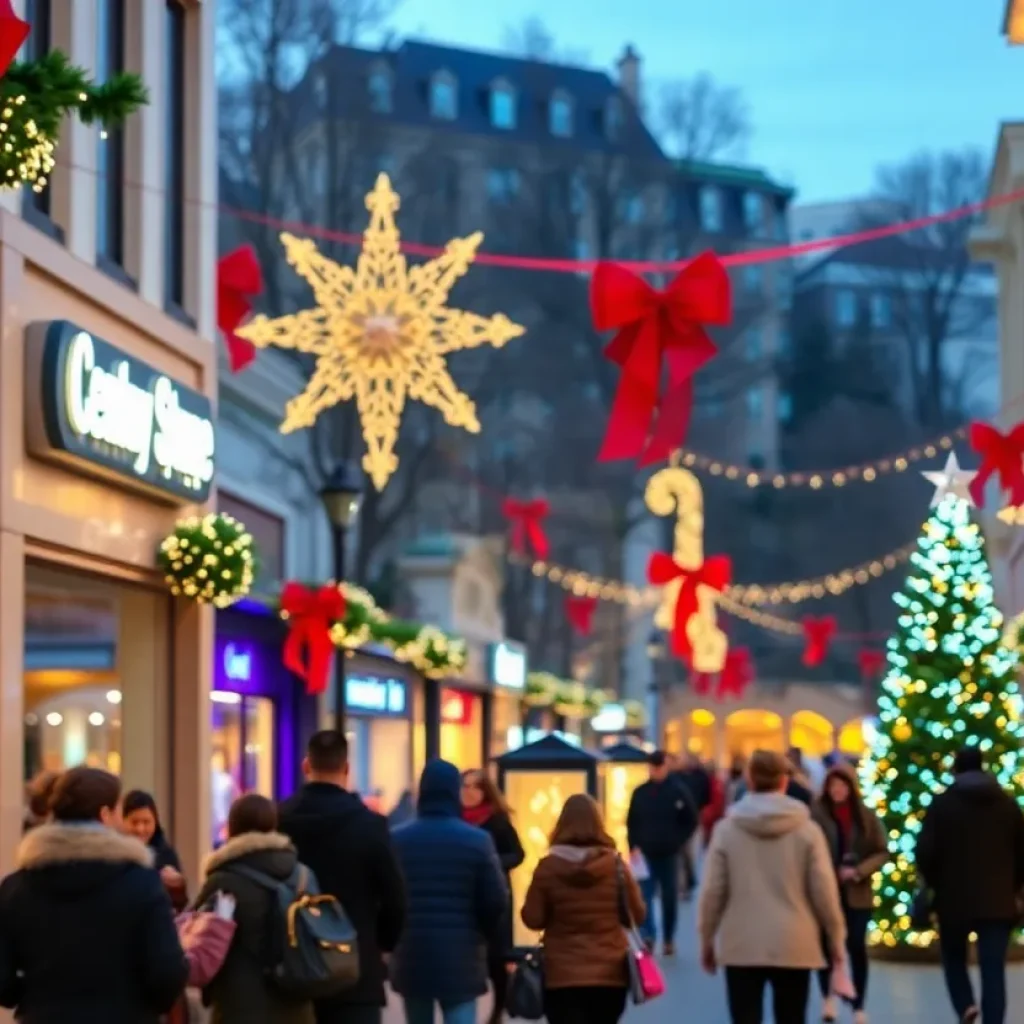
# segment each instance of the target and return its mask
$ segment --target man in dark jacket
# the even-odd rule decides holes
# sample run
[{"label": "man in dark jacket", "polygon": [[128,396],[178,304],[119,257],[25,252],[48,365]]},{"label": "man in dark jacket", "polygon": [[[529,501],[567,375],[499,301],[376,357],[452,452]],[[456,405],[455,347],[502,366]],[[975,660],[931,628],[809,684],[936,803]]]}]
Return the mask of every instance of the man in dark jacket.
[{"label": "man in dark jacket", "polygon": [[313,871],[323,892],[336,896],[351,920],[359,939],[360,980],[351,990],[317,1005],[317,1024],[380,1024],[386,1000],[384,985],[386,974],[381,956],[394,950],[406,917],[404,887],[393,850],[386,818],[367,809],[357,794],[348,791],[348,744],[342,733],[325,729],[310,738],[303,767],[307,782],[297,794],[281,805],[279,829],[294,843],[300,860]]},{"label": "man in dark jacket", "polygon": [[1020,915],[1017,901],[1024,885],[1024,815],[1014,799],[1003,790],[995,776],[985,771],[979,747],[969,746],[956,755],[953,784],[934,800],[927,811],[916,846],[916,864],[923,881],[934,893],[944,971],[951,1001],[962,1022],[977,1021],[979,1014],[967,968],[969,934],[976,933],[982,992],[979,1018],[987,1024],[1002,1024],[1006,1014],[1005,964],[1011,935]]},{"label": "man in dark jacket", "polygon": [[664,951],[666,955],[674,955],[674,939],[677,916],[679,853],[697,829],[698,812],[688,789],[670,774],[664,751],[656,751],[650,755],[650,778],[633,792],[627,816],[628,842],[634,858],[639,852],[646,863],[648,877],[640,882],[647,906],[647,914],[642,930],[645,939],[652,948],[656,939],[654,920],[654,901],[660,889]]},{"label": "man in dark jacket", "polygon": [[407,1024],[433,1024],[435,1003],[440,1004],[445,1024],[476,1024],[476,1000],[488,991],[487,950],[503,939],[507,909],[507,889],[493,841],[487,832],[461,820],[461,777],[457,766],[437,759],[428,763],[421,776],[417,820],[398,828],[392,838],[408,889],[408,921],[392,961],[391,986],[405,1001]]}]

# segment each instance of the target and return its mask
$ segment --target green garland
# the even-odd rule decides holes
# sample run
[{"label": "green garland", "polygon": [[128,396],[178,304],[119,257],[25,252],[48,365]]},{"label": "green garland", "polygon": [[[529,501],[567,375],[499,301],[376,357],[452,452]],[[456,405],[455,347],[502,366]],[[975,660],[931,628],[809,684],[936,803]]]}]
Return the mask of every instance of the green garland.
[{"label": "green garland", "polygon": [[200,603],[208,603],[220,608],[226,608],[249,593],[255,576],[256,560],[254,541],[244,525],[229,515],[211,513],[201,518],[193,517],[179,521],[174,530],[160,545],[157,560],[172,594],[191,598]]},{"label": "green garland", "polygon": [[99,124],[106,128],[118,127],[133,111],[148,103],[149,95],[139,75],[120,72],[101,84],[96,84],[82,68],[72,65],[64,53],[54,49],[38,60],[12,63],[0,83],[0,138],[0,189],[15,189],[26,183],[38,192],[44,189],[54,165],[54,156],[63,119],[74,112],[84,124]]},{"label": "green garland", "polygon": [[590,718],[597,714],[608,699],[606,694],[599,690],[589,690],[580,682],[562,679],[550,673],[539,671],[528,673],[523,700],[530,707],[550,707],[559,715],[575,718]]}]

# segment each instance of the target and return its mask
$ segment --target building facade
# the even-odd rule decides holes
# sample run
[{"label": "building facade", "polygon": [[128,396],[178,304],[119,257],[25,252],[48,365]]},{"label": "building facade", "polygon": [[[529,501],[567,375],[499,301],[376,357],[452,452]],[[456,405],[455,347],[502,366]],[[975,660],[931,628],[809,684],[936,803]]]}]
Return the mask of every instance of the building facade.
[{"label": "building facade", "polygon": [[9,870],[23,818],[26,776],[83,762],[116,771],[127,785],[154,791],[191,876],[208,846],[209,688],[214,623],[212,611],[172,602],[156,565],[156,549],[179,517],[214,506],[216,482],[214,319],[216,160],[213,5],[190,2],[133,3],[122,0],[16,3],[33,28],[27,51],[36,56],[55,46],[98,77],[113,70],[136,70],[149,88],[150,103],[107,138],[71,119],[62,134],[53,181],[42,194],[5,192],[0,213],[0,313],[5,341],[0,359],[3,429],[0,435],[0,560],[5,581],[0,606],[0,835],[0,873]]}]

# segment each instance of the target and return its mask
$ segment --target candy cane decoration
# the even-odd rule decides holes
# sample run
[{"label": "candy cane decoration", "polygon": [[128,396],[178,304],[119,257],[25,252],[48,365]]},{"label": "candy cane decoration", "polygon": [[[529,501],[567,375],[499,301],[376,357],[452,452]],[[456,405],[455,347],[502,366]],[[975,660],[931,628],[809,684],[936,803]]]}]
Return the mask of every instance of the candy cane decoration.
[{"label": "candy cane decoration", "polygon": [[[704,563],[703,536],[704,521],[702,489],[696,476],[684,468],[672,465],[654,474],[648,482],[645,492],[645,505],[655,516],[665,517],[676,513],[673,558],[681,567],[697,569]],[[728,650],[728,637],[718,628],[716,614],[716,593],[711,587],[701,586],[697,590],[698,612],[691,617],[687,632],[693,651],[692,666],[693,672],[715,674],[722,670]],[[654,624],[665,631],[672,628],[674,611],[681,582],[675,579],[664,587],[661,603],[655,614]]]}]

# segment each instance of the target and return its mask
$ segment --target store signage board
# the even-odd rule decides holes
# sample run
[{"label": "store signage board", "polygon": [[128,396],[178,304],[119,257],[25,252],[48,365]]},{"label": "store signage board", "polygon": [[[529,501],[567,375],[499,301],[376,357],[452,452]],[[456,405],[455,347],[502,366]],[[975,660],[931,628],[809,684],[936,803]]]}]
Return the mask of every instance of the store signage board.
[{"label": "store signage board", "polygon": [[345,690],[346,706],[353,711],[381,715],[405,716],[407,709],[406,681],[400,679],[355,675],[348,675],[345,680]]},{"label": "store signage board", "polygon": [[224,646],[222,658],[222,671],[225,679],[234,682],[250,682],[252,678],[252,651],[238,644],[228,643]]},{"label": "store signage board", "polygon": [[510,641],[504,641],[490,646],[488,654],[488,675],[492,683],[503,688],[521,690],[525,688],[527,669],[526,649],[523,645]]},{"label": "store signage board", "polygon": [[203,503],[209,495],[215,464],[215,430],[210,400],[68,321],[33,324],[28,329],[27,434],[29,449],[42,458],[74,464],[91,472],[178,501]]}]

